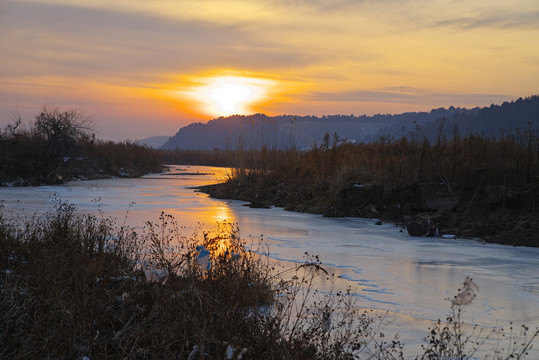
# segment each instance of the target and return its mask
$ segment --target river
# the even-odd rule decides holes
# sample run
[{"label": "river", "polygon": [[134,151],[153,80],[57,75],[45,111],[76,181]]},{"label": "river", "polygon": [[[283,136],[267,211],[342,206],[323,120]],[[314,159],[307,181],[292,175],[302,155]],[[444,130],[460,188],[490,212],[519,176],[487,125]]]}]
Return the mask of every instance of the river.
[{"label": "river", "polygon": [[238,223],[242,236],[257,239],[262,235],[268,246],[270,257],[283,264],[303,261],[305,252],[319,256],[325,267],[339,277],[334,284],[339,289],[352,285],[360,307],[386,312],[394,319],[393,329],[401,329],[401,338],[406,345],[417,346],[427,334],[427,329],[436,319],[444,319],[449,309],[449,301],[443,300],[453,296],[468,275],[481,288],[473,304],[466,307],[464,317],[468,323],[488,327],[527,324],[531,329],[539,327],[539,249],[488,244],[473,240],[411,237],[392,224],[376,225],[373,219],[347,218],[324,218],[318,215],[289,212],[279,208],[265,209],[250,209],[239,201],[211,199],[208,195],[194,191],[193,187],[223,180],[226,169],[194,166],[174,168],[169,175],[151,175],[135,179],[114,179],[71,182],[65,185],[18,188],[0,188],[0,203],[6,216],[43,214],[58,199],[75,205],[83,212],[102,212],[134,227],[142,227],[147,220],[156,221],[162,211],[173,215],[180,224],[189,228],[209,227],[222,220]]}]

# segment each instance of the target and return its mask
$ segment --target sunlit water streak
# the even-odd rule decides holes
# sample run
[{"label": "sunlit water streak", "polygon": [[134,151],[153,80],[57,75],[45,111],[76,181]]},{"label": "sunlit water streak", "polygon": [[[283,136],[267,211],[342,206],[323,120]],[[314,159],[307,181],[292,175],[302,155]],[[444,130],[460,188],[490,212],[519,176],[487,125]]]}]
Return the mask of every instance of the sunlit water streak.
[{"label": "sunlit water streak", "polygon": [[[257,242],[261,234],[268,245],[271,258],[286,262],[303,262],[305,252],[319,256],[327,269],[339,276],[333,286],[343,289],[352,284],[360,306],[382,312],[387,311],[395,318],[395,327],[402,327],[401,337],[406,344],[417,345],[426,334],[426,330],[433,320],[445,318],[450,304],[443,300],[453,296],[467,275],[481,287],[475,303],[466,307],[465,320],[485,326],[505,326],[512,322],[517,325],[525,323],[532,328],[539,327],[539,249],[488,244],[470,240],[425,238],[411,237],[390,223],[377,227],[371,219],[348,218],[332,219],[316,215],[287,212],[279,208],[265,209],[250,209],[241,202],[212,199],[205,194],[193,191],[192,187],[217,182],[223,178],[224,169],[203,167],[182,167],[184,173],[196,173],[190,175],[154,175],[136,179],[115,179],[73,182],[66,185],[22,188],[0,188],[0,200],[5,215],[24,213],[29,214],[42,214],[58,199],[75,205],[83,212],[101,212],[131,226],[142,227],[147,220],[157,222],[161,211],[173,215],[180,225],[193,229],[212,226],[218,221],[226,220],[238,223],[243,237],[253,236]],[[317,283],[321,291],[328,291],[331,285],[324,281]],[[197,171],[212,175],[196,175]]]}]

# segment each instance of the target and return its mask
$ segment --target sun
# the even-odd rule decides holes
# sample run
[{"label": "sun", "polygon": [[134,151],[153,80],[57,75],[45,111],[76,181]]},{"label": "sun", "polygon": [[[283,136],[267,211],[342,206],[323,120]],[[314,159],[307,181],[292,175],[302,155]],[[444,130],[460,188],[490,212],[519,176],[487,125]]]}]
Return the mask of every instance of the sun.
[{"label": "sun", "polygon": [[216,116],[227,116],[237,114],[242,115],[246,115],[253,112],[253,106],[266,98],[268,89],[273,83],[269,80],[251,77],[237,76],[211,76],[197,80],[197,85],[187,92],[190,97],[197,101],[200,105],[202,112]]},{"label": "sun", "polygon": [[250,89],[244,86],[232,83],[224,83],[209,90],[210,97],[221,112],[228,114],[234,113],[243,112],[246,100],[252,92]]}]

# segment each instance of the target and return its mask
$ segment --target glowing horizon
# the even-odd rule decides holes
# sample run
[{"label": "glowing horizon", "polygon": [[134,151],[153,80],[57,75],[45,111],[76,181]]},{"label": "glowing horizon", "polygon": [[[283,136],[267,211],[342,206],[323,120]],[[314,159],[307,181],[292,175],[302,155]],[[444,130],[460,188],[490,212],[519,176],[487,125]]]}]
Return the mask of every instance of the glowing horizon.
[{"label": "glowing horizon", "polygon": [[268,99],[268,94],[271,88],[275,86],[274,81],[262,78],[237,74],[233,75],[219,75],[227,72],[223,71],[210,76],[197,77],[192,80],[193,85],[189,86],[185,89],[176,92],[177,96],[182,97],[188,97],[198,104],[199,111],[212,117],[227,116],[237,114],[246,115],[254,112],[257,105]]},{"label": "glowing horizon", "polygon": [[317,0],[286,2],[271,0],[146,1],[64,0],[4,0],[0,5],[0,47],[3,65],[0,69],[0,126],[11,121],[14,113],[30,119],[44,105],[81,109],[96,122],[106,138],[133,139],[156,135],[170,135],[189,123],[237,113],[293,114],[307,115],[399,113],[451,106],[471,107],[495,104],[539,93],[539,3],[535,0],[493,0],[486,6],[482,0],[459,2],[448,0],[381,0],[376,2],[344,0],[332,3]]}]

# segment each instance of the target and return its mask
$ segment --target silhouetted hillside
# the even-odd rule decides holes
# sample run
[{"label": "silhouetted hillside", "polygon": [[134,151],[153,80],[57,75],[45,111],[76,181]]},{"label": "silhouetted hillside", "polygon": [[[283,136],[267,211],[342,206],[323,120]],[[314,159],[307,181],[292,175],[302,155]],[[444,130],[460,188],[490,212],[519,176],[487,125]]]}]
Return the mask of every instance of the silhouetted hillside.
[{"label": "silhouetted hillside", "polygon": [[143,139],[137,140],[136,143],[140,145],[145,145],[152,148],[159,148],[165,144],[168,140],[171,137],[167,136],[152,136]]},{"label": "silhouetted hillside", "polygon": [[[421,137],[425,136],[429,139],[434,141],[438,136],[444,136],[448,139],[452,139],[457,128],[459,136],[466,136],[472,134],[476,134],[484,137],[495,138],[500,138],[501,135],[516,134],[530,128],[538,130],[539,124],[539,96],[532,96],[524,99],[520,97],[517,101],[505,102],[501,105],[493,105],[483,108],[476,108],[464,113],[458,114],[453,117],[440,117],[435,121],[421,125],[419,129],[410,130],[407,135],[410,137]],[[382,131],[377,135],[397,135],[396,129],[386,129],[387,132]]]},{"label": "silhouetted hillside", "polygon": [[538,123],[539,117],[539,96],[532,96],[527,98],[488,107],[468,109],[451,107],[434,109],[429,112],[412,112],[394,115],[386,114],[378,114],[373,116],[333,115],[319,117],[315,116],[306,116],[284,115],[270,117],[263,114],[246,115],[237,115],[222,117],[203,123],[194,123],[182,128],[163,145],[162,149],[188,149],[199,150],[226,149],[230,150],[271,148],[284,149],[295,147],[299,149],[309,149],[315,142],[320,144],[326,132],[333,136],[333,140],[342,139],[357,143],[374,141],[382,137],[399,138],[403,136],[426,136],[432,139],[436,138],[443,121],[444,135],[450,139],[457,125],[460,134],[478,133],[487,136],[498,136],[503,132],[510,132],[517,128],[523,129]]}]

